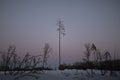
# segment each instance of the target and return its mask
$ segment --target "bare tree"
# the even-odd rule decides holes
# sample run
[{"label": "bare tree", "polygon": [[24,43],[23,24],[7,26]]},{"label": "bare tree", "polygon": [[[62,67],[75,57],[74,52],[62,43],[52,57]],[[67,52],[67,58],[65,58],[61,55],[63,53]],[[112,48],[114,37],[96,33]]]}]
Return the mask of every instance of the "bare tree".
[{"label": "bare tree", "polygon": [[[86,52],[84,52],[85,54],[86,59],[88,68],[91,68],[91,75],[89,72],[89,76],[93,77],[95,75],[95,71],[94,73],[93,68],[95,68],[95,70],[98,63],[98,61],[99,55],[101,57],[100,53],[97,49],[95,45],[96,44],[85,44],[85,46]],[[93,52],[93,59],[94,57],[93,62],[90,62],[90,57],[92,54]]]},{"label": "bare tree", "polygon": [[[107,73],[107,69],[109,69],[109,67],[112,67],[111,62],[111,57],[110,52],[106,51],[103,55],[103,62],[104,60],[103,64],[104,70],[102,71],[102,75],[105,75]],[[111,70],[111,72],[112,72],[112,71]]]},{"label": "bare tree", "polygon": [[98,48],[96,52],[97,56],[97,66],[99,66],[101,74],[101,75],[105,75],[105,70],[101,68],[104,66],[102,65],[103,61],[102,63],[103,55],[102,56],[101,52]]},{"label": "bare tree", "polygon": [[[86,60],[87,68],[90,68],[92,66],[90,62],[91,49],[91,44],[85,44],[85,47],[86,51],[84,52],[85,56],[85,60],[84,58],[85,62]],[[94,75],[93,70],[92,68],[91,70],[91,74],[89,71],[85,71],[87,72],[87,76],[89,77],[93,77],[93,73]]]},{"label": "bare tree", "polygon": [[107,50],[104,55],[105,62],[106,61],[111,60],[111,56],[109,52]]},{"label": "bare tree", "polygon": [[41,55],[33,56],[32,56],[28,53],[23,57],[25,58],[21,58],[17,55],[16,51],[16,47],[14,46],[9,46],[7,53],[4,53],[2,54],[0,64],[1,62],[1,68],[4,73],[5,76],[9,75],[13,77],[15,79],[13,80],[17,80],[23,77],[30,76],[28,77],[33,77],[37,79],[39,77],[35,74],[38,74],[38,70],[36,69],[39,65],[41,62]]},{"label": "bare tree", "polygon": [[3,71],[4,70],[13,69],[16,65],[16,56],[18,55],[15,54],[16,50],[16,47],[14,46],[9,46],[8,51],[6,53],[5,51],[3,55],[2,53],[1,59],[1,63]]},{"label": "bare tree", "polygon": [[33,77],[33,78],[37,79],[40,77],[36,75],[39,74],[39,70],[38,69],[39,65],[42,61],[41,60],[41,56],[42,55],[32,56],[28,53],[23,57],[25,58],[21,59],[16,70],[17,70],[19,71],[14,71],[13,74],[15,80],[17,80],[24,77]]},{"label": "bare tree", "polygon": [[94,42],[91,46],[91,50],[93,51],[94,61],[95,62],[97,62],[98,57],[96,45],[95,47]]},{"label": "bare tree", "polygon": [[91,46],[90,44],[85,44],[85,47],[86,51],[84,52],[86,59],[85,59],[89,64],[90,59],[90,55],[91,49],[90,50]]},{"label": "bare tree", "polygon": [[59,68],[61,64],[61,35],[65,35],[65,29],[63,24],[63,20],[62,22],[60,18],[57,23],[58,27],[58,29],[57,29],[59,33]]},{"label": "bare tree", "polygon": [[43,53],[44,51],[43,58],[43,68],[45,68],[46,67],[49,55],[50,52],[51,54],[51,50],[52,50],[49,45],[50,44],[46,43],[43,50],[44,50]]}]

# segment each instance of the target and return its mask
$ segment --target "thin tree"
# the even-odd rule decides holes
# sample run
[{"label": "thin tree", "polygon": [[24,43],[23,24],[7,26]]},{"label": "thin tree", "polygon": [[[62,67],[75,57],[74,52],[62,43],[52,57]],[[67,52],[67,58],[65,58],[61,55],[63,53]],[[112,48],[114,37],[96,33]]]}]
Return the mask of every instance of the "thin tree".
[{"label": "thin tree", "polygon": [[62,22],[60,18],[57,23],[58,29],[57,30],[59,33],[59,68],[61,64],[61,35],[65,35],[65,30],[64,26],[63,21]]},{"label": "thin tree", "polygon": [[91,49],[91,44],[85,44],[85,47],[86,51],[84,52],[85,56],[85,60],[87,64],[87,68],[90,68],[91,69],[91,73],[88,72],[90,71],[87,71],[87,76],[92,77],[93,77],[94,72],[93,71],[92,66],[93,68],[93,63],[92,65],[90,61]]},{"label": "thin tree", "polygon": [[106,51],[104,55],[105,61],[107,61],[111,59],[111,57],[110,52]]},{"label": "thin tree", "polygon": [[[94,42],[91,46],[91,50],[93,51],[94,58],[94,62],[96,62],[98,58],[98,56],[96,52],[97,50],[96,45],[95,47]],[[97,59],[96,60],[96,58],[97,58]]]},{"label": "thin tree", "polygon": [[89,63],[90,53],[91,49],[90,48],[90,44],[85,44],[85,47],[86,51],[84,52],[86,59],[84,59],[88,62],[86,63]]},{"label": "thin tree", "polygon": [[46,67],[49,55],[50,52],[51,54],[51,50],[52,50],[47,42],[44,47],[44,51],[42,52],[44,52],[43,57],[43,68],[45,68]]},{"label": "thin tree", "polygon": [[105,75],[107,73],[107,69],[110,69],[112,74],[112,67],[111,56],[110,52],[106,51],[103,56],[104,60],[104,71],[103,75]]}]

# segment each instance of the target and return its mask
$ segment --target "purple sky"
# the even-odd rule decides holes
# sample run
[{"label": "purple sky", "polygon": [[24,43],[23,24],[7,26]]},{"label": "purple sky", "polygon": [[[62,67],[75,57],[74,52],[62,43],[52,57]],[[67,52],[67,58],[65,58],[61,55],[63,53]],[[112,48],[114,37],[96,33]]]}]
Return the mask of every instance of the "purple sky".
[{"label": "purple sky", "polygon": [[103,51],[106,50],[113,51],[116,47],[119,51],[120,49],[120,1],[118,0],[0,0],[0,50],[5,50],[7,49],[9,45],[16,45],[18,54],[22,55],[26,53],[26,52],[30,52],[32,54],[38,54],[42,53],[42,49],[45,43],[49,43],[53,50],[53,52],[49,60],[51,66],[54,62],[57,67],[58,61],[58,34],[57,30],[58,26],[56,24],[58,19],[60,18],[64,21],[64,25],[66,30],[66,36],[62,37],[62,62],[68,63],[72,63],[76,61],[82,60],[84,50],[84,44],[87,43],[95,43],[95,45]]}]

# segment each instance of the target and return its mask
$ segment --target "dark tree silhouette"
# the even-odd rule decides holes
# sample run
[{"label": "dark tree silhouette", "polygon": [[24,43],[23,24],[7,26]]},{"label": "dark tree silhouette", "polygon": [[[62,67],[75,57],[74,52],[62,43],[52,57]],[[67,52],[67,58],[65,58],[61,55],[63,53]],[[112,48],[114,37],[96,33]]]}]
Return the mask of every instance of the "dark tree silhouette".
[{"label": "dark tree silhouette", "polygon": [[91,50],[93,51],[94,61],[95,62],[97,62],[97,59],[96,59],[98,56],[96,52],[97,50],[96,45],[95,47],[94,42],[91,46]]},{"label": "dark tree silhouette", "polygon": [[111,56],[109,52],[107,50],[104,55],[104,59],[107,61],[111,59]]},{"label": "dark tree silhouette", "polygon": [[63,24],[63,20],[62,22],[60,18],[57,23],[58,27],[58,29],[57,29],[59,33],[59,68],[61,64],[61,35],[65,35],[65,29]]},{"label": "dark tree silhouette", "polygon": [[43,56],[43,68],[45,68],[46,67],[49,55],[50,52],[51,54],[51,50],[52,50],[49,45],[50,44],[46,43],[43,49],[44,50],[43,53],[44,53]]},{"label": "dark tree silhouette", "polygon": [[84,52],[86,59],[85,59],[89,64],[90,55],[91,49],[91,45],[89,44],[85,44],[85,47],[86,51]]}]

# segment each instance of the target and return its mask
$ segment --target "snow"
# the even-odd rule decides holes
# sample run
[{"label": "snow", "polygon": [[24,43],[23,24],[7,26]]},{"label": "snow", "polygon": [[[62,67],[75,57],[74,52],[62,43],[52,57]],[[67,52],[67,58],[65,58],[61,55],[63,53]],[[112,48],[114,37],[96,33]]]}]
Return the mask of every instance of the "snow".
[{"label": "snow", "polygon": [[[16,80],[120,80],[120,72],[118,71],[116,71],[112,72],[116,75],[110,75],[110,74],[109,70],[106,75],[102,76],[100,73],[100,71],[96,70],[94,70],[95,73],[93,77],[89,75],[91,70],[62,70],[64,71],[56,70],[52,70],[48,71],[44,71],[36,75],[40,78],[36,79],[30,76],[28,77],[29,76],[22,77]],[[1,72],[0,75],[0,80],[15,80],[14,77],[15,76],[5,75]]]}]

